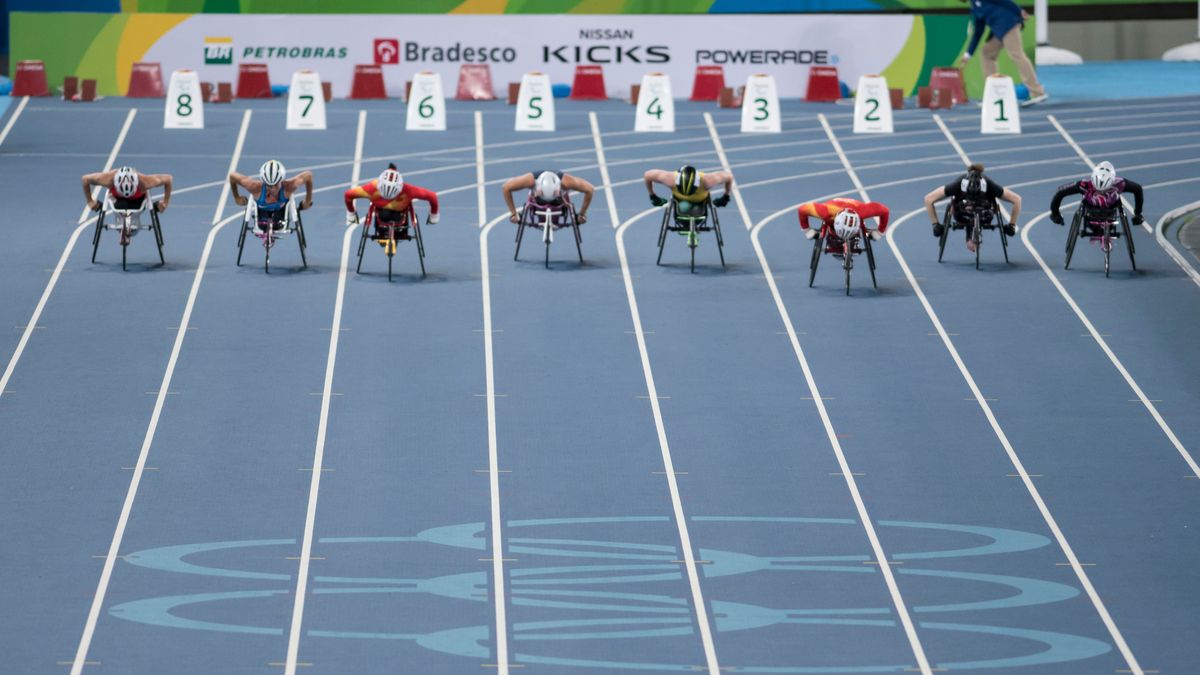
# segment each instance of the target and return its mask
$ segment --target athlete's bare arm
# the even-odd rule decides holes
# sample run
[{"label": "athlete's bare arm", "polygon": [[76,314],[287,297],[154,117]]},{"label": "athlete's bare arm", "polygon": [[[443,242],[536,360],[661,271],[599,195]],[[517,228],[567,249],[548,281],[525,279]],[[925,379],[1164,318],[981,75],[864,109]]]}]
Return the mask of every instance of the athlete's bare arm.
[{"label": "athlete's bare arm", "polygon": [[516,208],[513,196],[513,192],[524,189],[532,189],[535,185],[536,180],[532,173],[528,173],[514,177],[505,182],[502,187],[503,196],[510,213],[510,221],[514,223],[519,222],[519,214]]},{"label": "athlete's bare arm", "polygon": [[931,223],[936,225],[940,223],[934,204],[945,197],[945,186],[940,186],[924,196],[924,203]]},{"label": "athlete's bare arm", "polygon": [[113,180],[116,172],[112,170],[104,172],[91,173],[82,176],[82,186],[88,208],[95,211],[100,209],[101,203],[93,198],[92,189],[96,185],[107,189],[113,185]]},{"label": "athlete's bare arm", "polygon": [[231,195],[235,202],[240,206],[245,206],[248,202],[248,197],[240,194],[238,190],[239,185],[252,195],[257,191],[261,190],[262,184],[261,180],[241,174],[235,171],[229,174],[229,182],[231,189]]},{"label": "athlete's bare arm", "polygon": [[562,187],[566,190],[570,190],[579,192],[583,194],[583,201],[580,209],[575,216],[580,224],[585,223],[587,219],[587,212],[594,195],[594,186],[586,180],[569,174],[564,174],[562,181]]},{"label": "athlete's bare arm", "polygon": [[143,189],[148,191],[153,188],[159,187],[163,187],[163,198],[157,202],[155,208],[159,211],[165,211],[168,207],[172,192],[173,180],[171,174],[142,174],[140,178]]}]

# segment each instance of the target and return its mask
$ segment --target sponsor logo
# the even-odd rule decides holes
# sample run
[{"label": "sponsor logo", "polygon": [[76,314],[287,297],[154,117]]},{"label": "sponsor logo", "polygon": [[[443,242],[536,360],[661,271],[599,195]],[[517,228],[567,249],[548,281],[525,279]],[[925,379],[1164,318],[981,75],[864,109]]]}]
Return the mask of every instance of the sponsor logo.
[{"label": "sponsor logo", "polygon": [[348,54],[348,47],[342,46],[250,46],[243,48],[240,58],[247,59],[251,58],[258,59],[270,58],[281,59],[285,58],[294,59],[346,59]]},{"label": "sponsor logo", "polygon": [[233,61],[233,41],[232,37],[206,37],[204,41],[204,61],[205,65],[230,65]]},{"label": "sponsor logo", "polygon": [[606,64],[635,63],[660,64],[670,62],[669,46],[663,45],[619,45],[599,44],[587,46],[571,45],[553,46],[543,45],[542,50],[543,63]]},{"label": "sponsor logo", "polygon": [[719,49],[711,50],[704,49],[695,51],[695,64],[772,64],[823,65],[837,62],[837,59],[826,50],[806,50],[802,49],[792,50],[750,49]]},{"label": "sponsor logo", "polygon": [[432,62],[437,63],[445,62],[456,63],[513,63],[517,57],[517,50],[512,47],[486,46],[463,46],[460,42],[449,46],[427,46],[414,42],[405,42],[403,46],[404,60],[410,63]]},{"label": "sponsor logo", "polygon": [[374,41],[374,63],[381,65],[393,65],[400,63],[400,43],[397,39],[385,38],[376,38]]},{"label": "sponsor logo", "polygon": [[599,29],[579,29],[579,39],[596,41],[603,40],[630,40],[634,39],[634,31],[631,29],[618,29],[603,28]]}]

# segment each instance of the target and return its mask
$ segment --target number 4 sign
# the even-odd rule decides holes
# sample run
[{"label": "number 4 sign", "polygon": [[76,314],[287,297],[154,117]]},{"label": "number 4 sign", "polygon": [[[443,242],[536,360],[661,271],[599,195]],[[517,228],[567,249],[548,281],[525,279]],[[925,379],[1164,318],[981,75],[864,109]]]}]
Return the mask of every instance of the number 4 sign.
[{"label": "number 4 sign", "polygon": [[981,121],[981,133],[988,134],[1005,133],[1020,134],[1021,130],[1015,88],[1012,80],[1008,75],[994,74],[985,81]]},{"label": "number 4 sign", "polygon": [[442,131],[446,130],[446,111],[442,85],[440,75],[434,72],[427,71],[417,73],[413,79],[408,101],[406,125],[406,130],[431,130]]},{"label": "number 4 sign", "polygon": [[744,90],[741,119],[741,132],[780,132],[781,128],[779,99],[773,77],[764,73],[749,76]]},{"label": "number 4 sign", "polygon": [[860,78],[855,96],[854,122],[853,127],[854,133],[893,133],[893,119],[890,94],[886,78],[878,75],[865,75]]},{"label": "number 4 sign", "polygon": [[293,74],[289,90],[286,129],[291,130],[322,130],[326,129],[325,103],[321,80],[316,72],[309,70],[300,70]]},{"label": "number 4 sign", "polygon": [[652,73],[644,76],[640,86],[636,107],[635,132],[675,132],[675,117],[669,77],[661,73]]},{"label": "number 4 sign", "polygon": [[164,129],[204,129],[203,103],[198,75],[195,71],[184,69],[173,71],[170,79],[164,114]]}]

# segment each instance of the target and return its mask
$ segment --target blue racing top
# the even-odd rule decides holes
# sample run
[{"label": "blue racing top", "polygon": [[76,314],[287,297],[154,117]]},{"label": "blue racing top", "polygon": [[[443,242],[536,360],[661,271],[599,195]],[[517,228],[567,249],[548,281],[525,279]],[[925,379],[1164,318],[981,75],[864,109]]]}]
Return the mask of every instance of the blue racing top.
[{"label": "blue racing top", "polygon": [[997,39],[1001,39],[1011,30],[1015,27],[1023,24],[1020,7],[1012,0],[970,0],[970,10],[972,17],[972,36],[965,53],[969,56],[973,54],[982,38],[985,27],[991,30],[991,35]]},{"label": "blue racing top", "polygon": [[271,211],[276,211],[284,208],[288,201],[284,193],[284,189],[281,186],[275,202],[271,202],[267,200],[267,192],[268,186],[263,182],[260,194],[255,200],[260,210]]}]

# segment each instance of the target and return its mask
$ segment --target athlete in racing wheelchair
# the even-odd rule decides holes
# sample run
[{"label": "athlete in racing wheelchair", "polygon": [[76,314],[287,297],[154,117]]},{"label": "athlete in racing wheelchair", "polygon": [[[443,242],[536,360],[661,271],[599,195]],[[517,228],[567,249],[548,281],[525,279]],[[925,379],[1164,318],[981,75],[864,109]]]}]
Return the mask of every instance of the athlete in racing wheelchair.
[{"label": "athlete in racing wheelchair", "polygon": [[[247,234],[252,234],[262,241],[265,252],[264,264],[267,274],[270,268],[270,253],[278,238],[285,235],[296,234],[303,267],[307,268],[306,253],[306,241],[300,211],[311,207],[313,187],[311,171],[302,171],[293,178],[287,179],[285,166],[277,160],[272,159],[262,164],[258,178],[249,177],[236,172],[229,173],[230,186],[235,203],[246,208],[239,237],[237,263],[240,267],[242,255]],[[302,184],[306,191],[302,202],[297,205],[294,195]],[[247,190],[250,198],[239,193],[239,186]]]},{"label": "athlete in racing wheelchair", "polygon": [[[725,270],[725,261],[723,255],[723,238],[716,209],[727,205],[732,195],[733,183],[732,174],[724,172],[702,173],[690,165],[684,165],[678,171],[650,170],[644,173],[644,181],[651,202],[655,207],[666,205],[658,240],[659,251],[656,264],[660,264],[668,234],[674,232],[686,238],[691,255],[691,271],[695,272],[695,253],[701,232],[711,231],[715,233],[721,265]],[[671,199],[665,199],[655,194],[654,184],[666,185],[671,191]],[[723,185],[723,193],[714,199],[709,192],[718,185]]]},{"label": "athlete in racing wheelchair", "polygon": [[[980,164],[971,164],[966,173],[957,179],[928,193],[923,200],[932,225],[933,235],[939,239],[939,251],[938,262],[942,261],[945,246],[951,230],[964,230],[967,250],[975,254],[976,269],[980,267],[980,251],[983,231],[998,229],[1005,261],[1008,262],[1007,245],[1008,238],[1016,235],[1017,230],[1016,223],[1021,211],[1021,196],[984,176],[984,167]],[[997,200],[1002,200],[1011,204],[1011,217],[1006,223]],[[935,202],[950,197],[941,221],[937,217]]]},{"label": "athlete in racing wheelchair", "polygon": [[[122,252],[122,269],[126,268],[127,246],[141,228],[153,231],[161,265],[166,263],[163,254],[163,238],[158,214],[167,209],[172,192],[172,176],[168,174],[140,174],[133,168],[125,166],[114,170],[82,175],[82,183],[89,210],[99,211],[93,235],[93,247],[92,262],[94,263],[102,233],[107,229],[118,231]],[[162,186],[163,198],[155,203],[149,195],[149,190]],[[102,201],[98,201],[93,195],[93,187],[105,188]],[[142,223],[142,214],[148,214],[148,223]]]},{"label": "athlete in racing wheelchair", "polygon": [[369,205],[366,217],[361,221],[362,227],[359,241],[356,273],[360,273],[367,239],[374,240],[383,248],[388,257],[388,280],[392,280],[392,264],[398,241],[415,240],[422,276],[425,276],[424,258],[425,254],[419,220],[413,206],[413,200],[425,200],[431,205],[427,224],[437,224],[439,220],[439,206],[437,193],[405,182],[394,164],[389,164],[386,170],[376,179],[359,186],[353,186],[344,193],[347,226],[357,225],[359,221],[354,204],[355,200],[368,199]]},{"label": "athlete in racing wheelchair", "polygon": [[1052,199],[1050,220],[1060,226],[1065,223],[1060,213],[1061,203],[1066,196],[1077,194],[1082,196],[1079,207],[1072,222],[1066,245],[1066,258],[1064,268],[1069,267],[1076,242],[1083,237],[1100,244],[1104,257],[1105,274],[1109,274],[1112,239],[1124,237],[1132,268],[1136,271],[1135,250],[1130,223],[1121,198],[1122,193],[1129,192],[1134,195],[1134,211],[1132,222],[1136,226],[1143,223],[1143,187],[1132,180],[1118,177],[1112,164],[1106,161],[1097,164],[1089,178],[1061,186]]},{"label": "athlete in racing wheelchair", "polygon": [[[866,253],[873,286],[877,287],[875,272],[876,268],[872,242],[881,239],[886,232],[891,212],[883,203],[865,202],[848,198],[836,198],[823,202],[810,202],[802,204],[798,209],[799,222],[806,238],[815,240],[810,262],[810,272],[809,287],[813,285],[822,254],[827,254],[839,260],[845,273],[846,294],[850,295],[850,280],[854,259],[858,255]],[[865,221],[875,217],[879,223],[876,229],[869,228]],[[810,227],[809,218],[819,219],[820,227]]]},{"label": "athlete in racing wheelchair", "polygon": [[[508,179],[503,186],[503,196],[510,213],[510,222],[517,224],[515,261],[518,257],[525,229],[531,227],[541,230],[542,238],[545,248],[545,266],[549,268],[549,253],[554,231],[567,227],[571,227],[580,263],[583,263],[579,225],[586,222],[588,209],[594,194],[594,186],[588,181],[561,171],[538,170]],[[518,213],[513,197],[513,192],[523,189],[529,190],[526,201]],[[570,191],[577,191],[583,194],[583,203],[577,212],[570,197]]]}]

